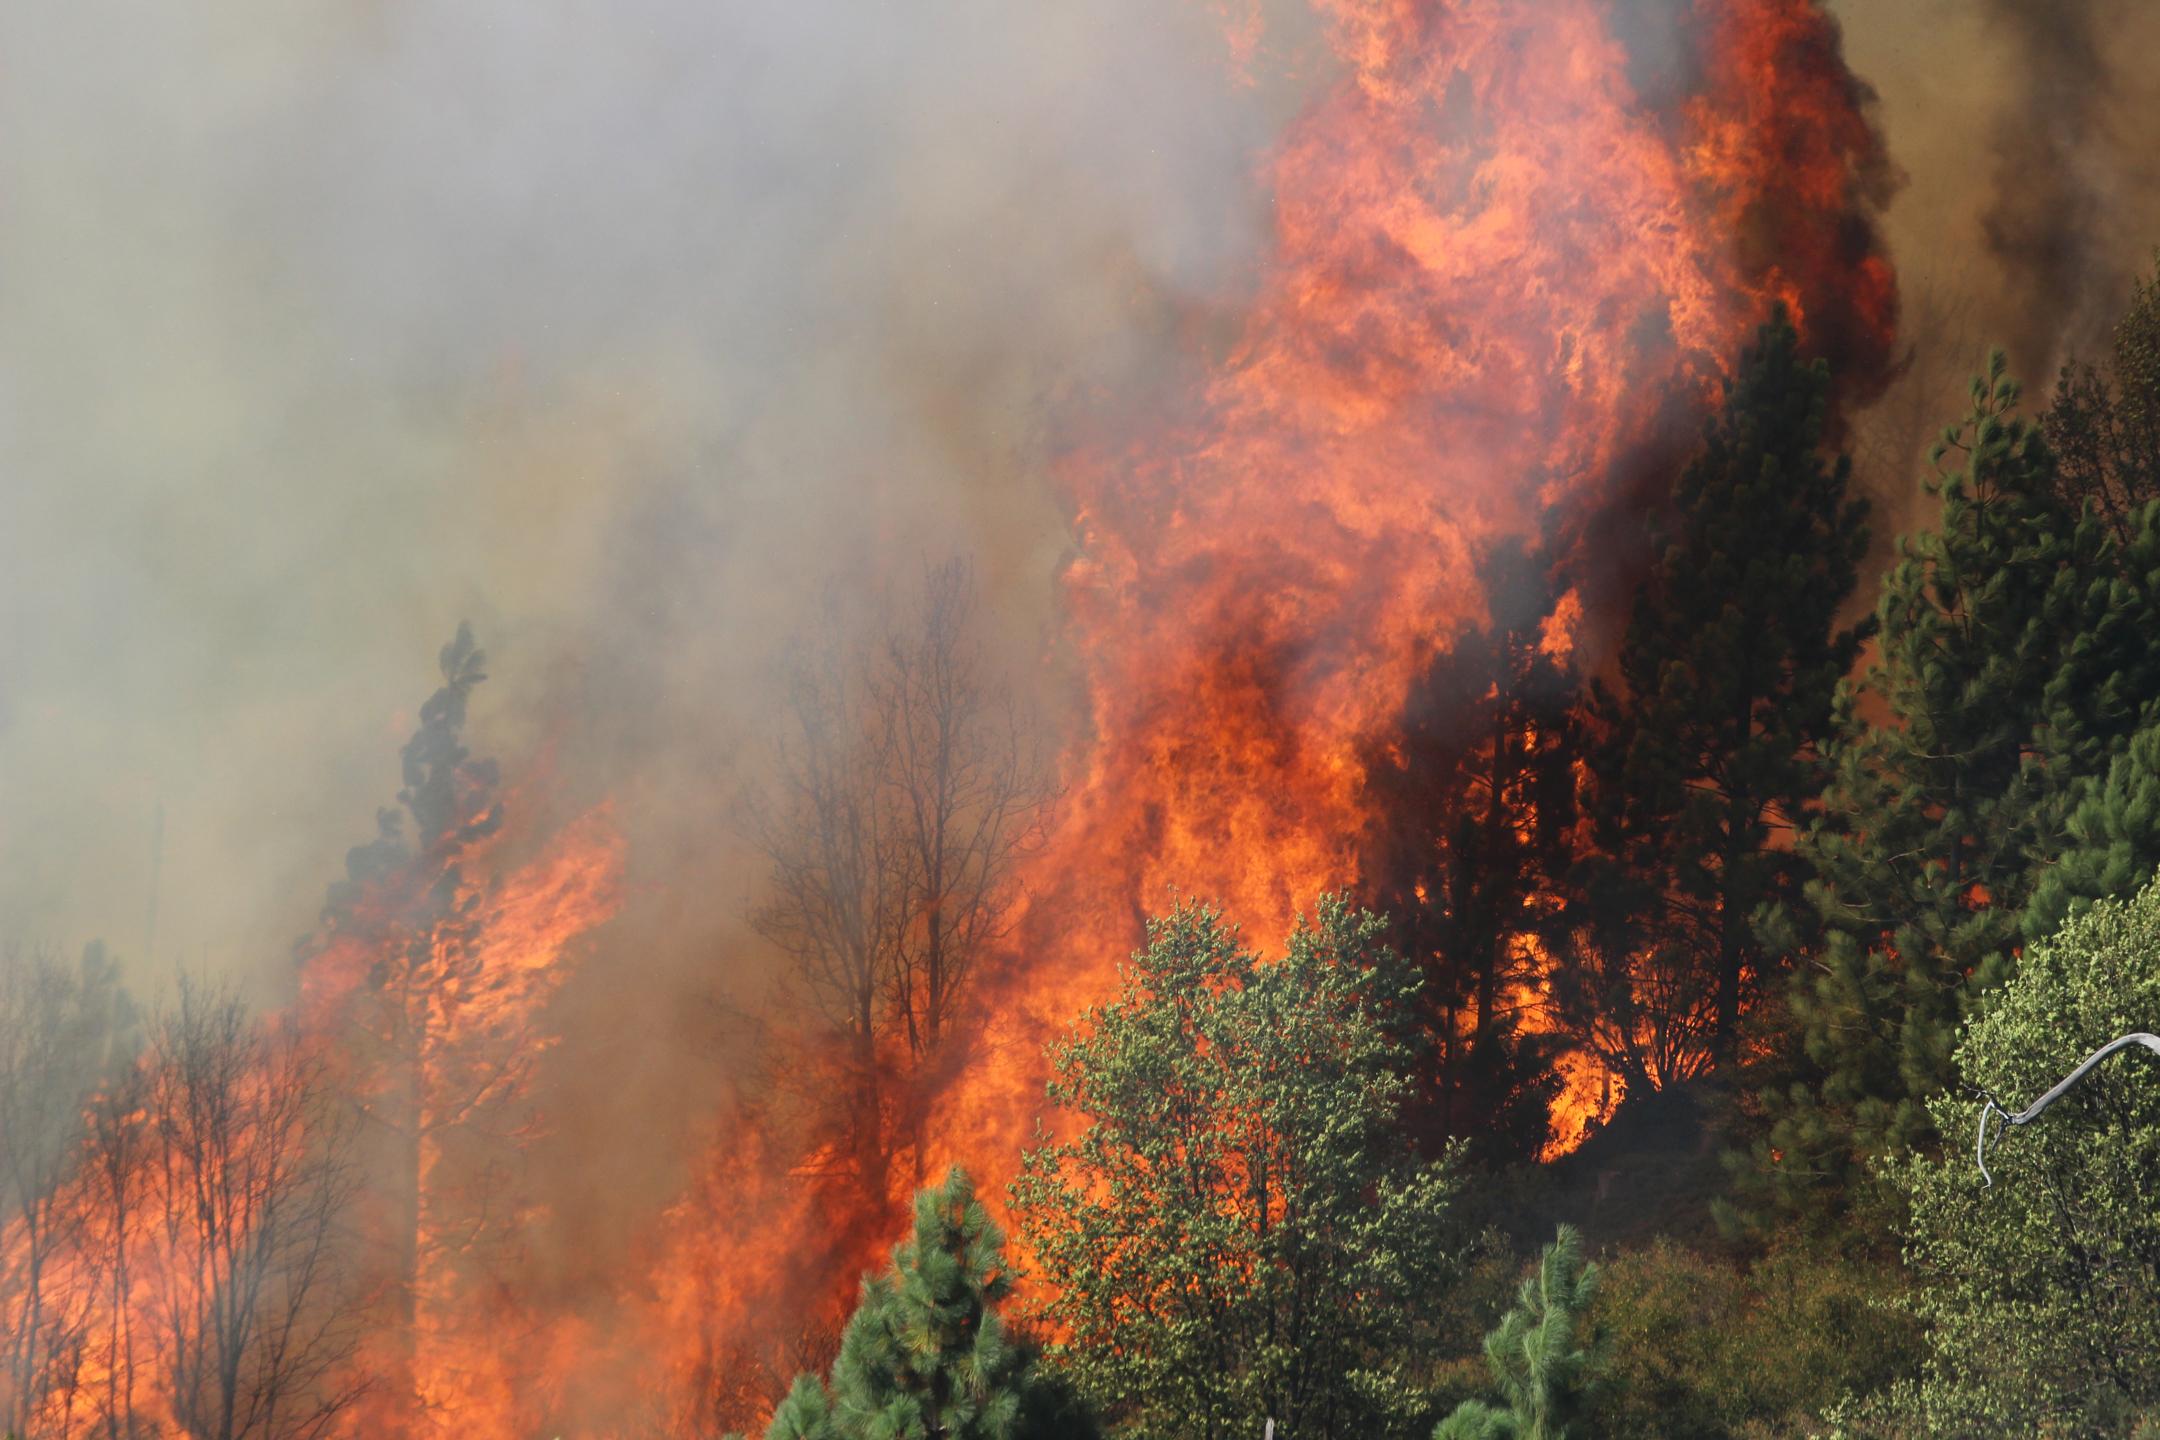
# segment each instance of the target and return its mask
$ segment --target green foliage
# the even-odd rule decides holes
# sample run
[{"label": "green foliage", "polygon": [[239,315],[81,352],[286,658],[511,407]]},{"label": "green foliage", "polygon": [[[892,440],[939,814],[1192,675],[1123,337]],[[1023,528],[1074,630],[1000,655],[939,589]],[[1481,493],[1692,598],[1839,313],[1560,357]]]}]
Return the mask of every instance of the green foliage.
[{"label": "green foliage", "polygon": [[839,1440],[841,1433],[833,1419],[831,1399],[825,1387],[815,1377],[805,1374],[798,1377],[790,1391],[777,1408],[766,1432],[766,1440]]},{"label": "green foliage", "polygon": [[1050,1352],[1084,1398],[1135,1440],[1208,1440],[1256,1435],[1268,1418],[1295,1440],[1416,1434],[1429,1420],[1405,1369],[1418,1310],[1439,1294],[1451,1271],[1449,1167],[1410,1161],[1395,1129],[1412,1067],[1416,974],[1379,940],[1383,922],[1331,896],[1294,933],[1282,959],[1263,964],[1213,909],[1189,903],[1150,923],[1148,947],[1134,956],[1115,1002],[1085,1014],[1071,1040],[1052,1048],[1051,1100],[1086,1123],[1074,1137],[1029,1152],[1013,1192],[1023,1234],[1051,1287],[1044,1318],[1062,1339]]},{"label": "green foliage", "polygon": [[2070,510],[2056,493],[2055,460],[2039,431],[2015,416],[2018,392],[1998,352],[1972,388],[1973,413],[1936,448],[1965,462],[1938,482],[1939,525],[1905,540],[1879,605],[1880,657],[1860,688],[1842,692],[1822,817],[1798,848],[1815,873],[1809,914],[1758,917],[1767,943],[1808,959],[1790,999],[1806,1061],[1802,1072],[1762,1094],[1772,1128],[1741,1170],[1746,1202],[1807,1211],[1847,1200],[1867,1158],[1932,1140],[1928,1100],[1952,1085],[1956,1030],[1976,999],[2008,975],[2020,937],[2020,915],[2084,785],[2105,773],[2160,698],[2160,651],[2148,640],[2160,623],[2160,511],[2146,507],[2130,540],[2118,540],[2092,509]]},{"label": "green foliage", "polygon": [[[1964,1097],[1937,1096],[1931,1105],[1936,1125],[1966,1141],[1936,1157],[1914,1153],[1887,1163],[1887,1174],[1911,1204],[1906,1256],[1920,1281],[1916,1311],[1929,1326],[1929,1356],[1921,1379],[1872,1404],[1848,1407],[1842,1434],[2055,1437],[2129,1434],[2140,1416],[2160,1414],[2160,1210],[2155,1204],[2154,1177],[2160,1174],[2160,1067],[2148,1052],[2134,1049],[2111,1059],[2030,1125],[2007,1133],[1988,1154],[1995,1183],[1984,1187],[1969,1148],[1977,1108]],[[2016,1107],[2055,1084],[2092,1050],[2126,1032],[2153,1028],[2160,1009],[2160,887],[2149,887],[2128,902],[2102,901],[2074,920],[2058,937],[2030,948],[2015,977],[1990,999],[1957,1050],[1962,1070]]]},{"label": "green foliage", "polygon": [[1757,909],[1799,904],[1805,859],[1775,838],[1802,822],[1822,785],[1813,757],[1831,727],[1833,697],[1872,625],[1839,626],[1867,542],[1865,502],[1849,496],[1849,461],[1823,449],[1831,392],[1827,367],[1800,359],[1798,334],[1781,313],[1759,331],[1673,494],[1673,517],[1638,596],[1618,661],[1624,695],[1595,686],[1590,709],[1605,738],[1593,771],[1599,855],[1583,876],[1591,922],[1565,997],[1581,1028],[1638,1089],[1658,1087],[1736,1055],[1741,1010],[1759,990],[1770,964],[1750,922]]},{"label": "green foliage", "polygon": [[1807,1436],[1819,1430],[1822,1412],[1842,1395],[1869,1393],[1916,1369],[1920,1355],[1917,1323],[1897,1305],[1903,1286],[1896,1267],[1829,1247],[1779,1246],[1746,1267],[1662,1239],[1607,1261],[1593,1315],[1607,1337],[1610,1366],[1592,1409],[1592,1431],[1603,1440],[1713,1440]]},{"label": "green foliage", "polygon": [[2070,915],[2094,899],[2130,895],[2148,881],[2160,863],[2160,728],[2147,728],[2134,735],[2127,749],[2113,760],[2104,779],[2089,779],[2079,787],[2066,826],[2066,838],[2054,864],[2041,873],[2021,923],[2027,938],[2038,939],[2056,931]]},{"label": "green foliage", "polygon": [[1009,1334],[996,1311],[1013,1284],[1002,1254],[1003,1237],[977,1199],[965,1174],[955,1168],[943,1184],[917,1194],[912,1237],[895,1248],[889,1273],[866,1275],[857,1309],[846,1327],[828,1386],[801,1376],[773,1416],[766,1440],[1047,1440],[1092,1435],[1086,1419],[1036,1375],[1032,1354]]},{"label": "green foliage", "polygon": [[1486,1340],[1484,1352],[1503,1405],[1497,1408],[1477,1401],[1465,1402],[1435,1428],[1433,1440],[1565,1440],[1590,1433],[1581,1426],[1605,1356],[1596,1338],[1585,1343],[1581,1330],[1598,1286],[1598,1267],[1584,1263],[1579,1232],[1564,1224],[1541,1256],[1536,1272],[1522,1283],[1516,1305]]}]

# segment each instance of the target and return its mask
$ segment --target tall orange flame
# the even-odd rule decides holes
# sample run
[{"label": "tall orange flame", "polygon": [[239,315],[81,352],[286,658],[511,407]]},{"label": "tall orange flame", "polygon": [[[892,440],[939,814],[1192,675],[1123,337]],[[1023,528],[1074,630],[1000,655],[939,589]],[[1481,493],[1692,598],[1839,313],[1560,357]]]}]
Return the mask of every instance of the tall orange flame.
[{"label": "tall orange flame", "polygon": [[[1596,525],[1644,470],[1667,463],[1749,328],[1781,301],[1854,394],[1880,383],[1895,321],[1895,285],[1873,225],[1890,180],[1863,86],[1844,68],[1835,24],[1813,0],[1312,0],[1340,75],[1293,127],[1271,164],[1275,250],[1238,344],[1150,434],[1080,446],[1059,470],[1077,542],[1062,585],[1086,694],[1085,731],[1066,755],[1068,799],[1054,840],[1030,868],[1019,935],[934,1108],[926,1170],[965,1161],[994,1200],[1042,1111],[1043,1042],[1112,989],[1115,967],[1173,891],[1205,896],[1271,938],[1324,889],[1357,884],[1359,847],[1372,819],[1362,760],[1397,722],[1414,676],[1484,611],[1473,567],[1492,542],[1554,518],[1582,577],[1543,639],[1584,664],[1586,599],[1609,587]],[[720,1234],[682,1215],[656,1274],[699,1265],[720,1273],[784,1239],[792,1218]],[[1564,1077],[1563,1144],[1613,1098],[1595,1069],[1577,1063]],[[1256,6],[1225,5],[1234,67],[1259,53]]]},{"label": "tall orange flame", "polygon": [[[1359,758],[1395,724],[1413,676],[1483,609],[1472,566],[1492,537],[1527,531],[1547,508],[1590,517],[1613,498],[1631,454],[1658,440],[1664,396],[1704,403],[1727,356],[1776,299],[1863,385],[1880,375],[1895,314],[1894,284],[1870,228],[1883,166],[1861,88],[1841,66],[1834,24],[1807,0],[1706,0],[1688,7],[1556,0],[1426,3],[1322,3],[1343,78],[1303,119],[1273,166],[1278,256],[1243,340],[1181,420],[1141,443],[1076,454],[1063,472],[1079,542],[1064,581],[1087,677],[1092,736],[1073,759],[1071,815],[1032,875],[1027,935],[984,1033],[997,1039],[955,1088],[950,1148],[1001,1169],[1039,1109],[1039,1041],[1108,989],[1112,967],[1173,888],[1210,897],[1271,936],[1326,887],[1356,884],[1358,843],[1370,820]],[[1664,82],[1679,94],[1645,95],[1646,48],[1686,42]],[[1587,569],[1599,537],[1579,536]]]}]

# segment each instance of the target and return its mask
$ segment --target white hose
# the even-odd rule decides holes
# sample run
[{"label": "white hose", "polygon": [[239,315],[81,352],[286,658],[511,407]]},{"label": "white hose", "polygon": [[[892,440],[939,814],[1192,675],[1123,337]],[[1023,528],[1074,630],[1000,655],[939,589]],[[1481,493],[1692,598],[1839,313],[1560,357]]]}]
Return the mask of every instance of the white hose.
[{"label": "white hose", "polygon": [[2035,1119],[2103,1060],[2117,1052],[2135,1043],[2160,1056],[2160,1036],[2144,1032],[2133,1032],[2122,1036],[2096,1050],[2063,1079],[2022,1111],[2010,1112],[1985,1090],[1980,1091],[1986,1103],[1980,1115],[1975,1157],[1986,1188],[1992,1186],[1992,1179],[1985,1164],[1985,1154],[1989,1143],[1988,1122],[1991,1115],[2003,1120],[1996,1132],[1998,1138],[2004,1128],[2023,1125]]}]

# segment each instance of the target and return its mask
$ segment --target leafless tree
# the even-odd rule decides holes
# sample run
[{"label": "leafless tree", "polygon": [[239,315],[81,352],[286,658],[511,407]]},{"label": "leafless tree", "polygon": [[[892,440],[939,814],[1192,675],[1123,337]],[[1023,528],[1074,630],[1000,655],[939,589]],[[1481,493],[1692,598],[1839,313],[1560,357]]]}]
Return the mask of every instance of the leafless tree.
[{"label": "leafless tree", "polygon": [[936,1048],[954,1007],[985,952],[1004,937],[1012,906],[1014,865],[1039,840],[1052,795],[1037,733],[1023,718],[1010,691],[990,672],[979,631],[979,591],[969,564],[955,558],[926,573],[919,608],[905,629],[887,634],[883,668],[873,682],[893,734],[888,778],[900,815],[902,865],[907,885],[907,925],[893,972],[891,999],[917,1058]]},{"label": "leafless tree", "polygon": [[799,645],[788,688],[788,726],[772,786],[748,803],[748,832],[770,863],[771,889],[752,920],[793,962],[793,977],[808,1003],[844,1041],[849,1076],[851,1145],[867,1179],[880,1184],[890,1149],[882,1069],[888,1044],[918,1063],[940,1045],[982,958],[1004,934],[1011,911],[1015,865],[1040,836],[1052,793],[1034,730],[988,660],[982,637],[978,586],[967,563],[955,560],[928,569],[917,601],[855,639],[831,608],[816,632]]},{"label": "leafless tree", "polygon": [[137,1413],[138,1377],[134,1296],[135,1264],[150,1212],[144,1194],[149,1181],[149,1137],[145,1114],[150,1091],[149,1072],[139,1063],[124,1064],[86,1106],[87,1151],[79,1182],[85,1211],[80,1239],[97,1294],[97,1320],[87,1342],[106,1378],[94,1405],[103,1440],[130,1440],[144,1432]]},{"label": "leafless tree", "polygon": [[843,1041],[849,1096],[847,1126],[855,1163],[866,1181],[881,1180],[885,1149],[877,1047],[885,1029],[884,997],[892,986],[904,940],[909,893],[900,826],[887,781],[896,744],[893,717],[864,682],[860,654],[847,640],[838,612],[829,607],[820,627],[800,648],[788,679],[788,725],[773,787],[748,803],[749,834],[770,862],[770,894],[752,915],[754,926],[791,958],[796,989]]},{"label": "leafless tree", "polygon": [[154,1021],[148,1058],[147,1157],[157,1209],[144,1342],[154,1349],[175,1419],[194,1440],[315,1440],[359,1394],[363,1383],[354,1366],[361,1309],[342,1268],[343,1215],[355,1189],[349,1114],[329,1093],[321,1063],[295,1028],[258,1023],[228,994],[183,983],[177,1004]]},{"label": "leafless tree", "polygon": [[77,1258],[84,1218],[71,1184],[83,1151],[85,1105],[113,1065],[128,1015],[116,968],[101,946],[92,945],[74,967],[48,952],[15,945],[0,951],[0,1238],[0,1430],[23,1436],[41,1435],[54,1400],[75,1390],[80,1374],[92,1300]]}]

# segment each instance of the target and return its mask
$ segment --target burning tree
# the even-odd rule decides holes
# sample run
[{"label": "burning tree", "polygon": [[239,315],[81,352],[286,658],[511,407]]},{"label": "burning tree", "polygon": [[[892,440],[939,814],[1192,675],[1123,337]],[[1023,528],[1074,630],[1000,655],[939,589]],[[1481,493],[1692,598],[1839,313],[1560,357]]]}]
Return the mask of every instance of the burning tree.
[{"label": "burning tree", "polygon": [[[749,805],[750,834],[771,862],[771,893],[755,914],[756,925],[791,958],[794,983],[841,1040],[849,1101],[844,1127],[855,1173],[870,1194],[884,1195],[895,1141],[885,1075],[899,1053],[918,1066],[939,1048],[984,957],[1004,938],[1014,899],[1013,868],[1037,841],[1050,796],[1041,755],[1010,694],[991,672],[978,628],[978,592],[970,567],[954,560],[927,572],[917,606],[865,645],[850,640],[836,614],[800,651],[789,685],[790,728],[773,790]],[[903,1100],[902,1125],[913,1140],[913,1104]]]},{"label": "burning tree", "polygon": [[115,1287],[139,1286],[139,1317],[116,1311],[110,1351],[125,1352],[127,1371],[110,1379],[116,1434],[134,1434],[132,1392],[136,1361],[146,1361],[172,1419],[193,1440],[317,1440],[363,1391],[367,1378],[356,1367],[362,1306],[348,1263],[349,1205],[359,1184],[352,1157],[353,1116],[340,1109],[319,1051],[289,1022],[273,1026],[251,1019],[238,999],[183,983],[177,1005],[150,1025],[140,1135],[101,1126],[101,1174],[120,1176],[134,1157],[149,1167],[139,1203],[115,1204],[115,1217],[140,1216],[142,1238],[130,1268],[122,1225]]},{"label": "burning tree", "polygon": [[1381,911],[1393,917],[1400,946],[1426,973],[1419,999],[1434,1037],[1431,1092],[1415,1108],[1442,1136],[1475,1135],[1498,1141],[1502,1154],[1533,1155],[1548,1141],[1550,1104],[1558,1088],[1556,1038],[1543,1002],[1549,959],[1561,940],[1565,885],[1575,854],[1578,749],[1574,681],[1547,559],[1526,545],[1502,543],[1479,569],[1491,613],[1489,623],[1463,635],[1435,661],[1410,698],[1400,733],[1369,760],[1375,803],[1385,820],[1366,858]]},{"label": "burning tree", "polygon": [[507,1291],[501,1274],[524,1207],[513,1177],[519,1143],[534,1134],[524,1100],[550,1037],[539,1015],[566,975],[558,961],[571,941],[613,913],[622,849],[603,812],[592,811],[566,826],[520,866],[503,863],[510,811],[496,763],[470,754],[462,739],[471,695],[486,677],[484,656],[463,624],[438,657],[442,683],[421,708],[418,728],[403,749],[399,808],[378,813],[378,838],[348,854],[346,880],[331,887],[320,929],[301,945],[304,1021],[326,1041],[339,1081],[356,1095],[364,1128],[359,1154],[371,1182],[361,1199],[364,1228],[379,1248],[386,1315],[370,1334],[383,1380],[380,1399],[401,1424],[418,1425],[434,1409],[509,1400],[516,1357],[502,1344],[503,1331],[525,1323],[515,1311],[480,1299]]},{"label": "burning tree", "polygon": [[1681,475],[1618,657],[1622,691],[1594,685],[1589,710],[1602,740],[1589,766],[1597,850],[1584,864],[1583,921],[1564,993],[1580,1028],[1633,1087],[1652,1089],[1737,1057],[1741,1010],[1761,993],[1771,967],[1754,927],[1758,911],[1796,906],[1809,871],[1788,840],[1808,819],[1822,785],[1817,754],[1831,732],[1833,698],[1873,624],[1839,625],[1867,541],[1865,502],[1848,495],[1849,460],[1826,452],[1832,385],[1827,365],[1802,359],[1799,334],[1781,313],[1759,331],[1705,432],[1703,448]]},{"label": "burning tree", "polygon": [[0,1195],[0,1374],[0,1432],[27,1437],[39,1433],[86,1383],[97,1283],[81,1258],[92,1238],[93,1220],[74,1184],[84,1141],[84,1115],[99,1088],[132,1065],[135,1015],[114,963],[100,944],[87,947],[77,967],[15,944],[0,953]]},{"label": "burning tree", "polygon": [[274,1028],[250,1018],[237,1000],[183,982],[179,1003],[141,1028],[102,951],[93,946],[76,974],[45,960],[9,966],[0,1030],[8,1063],[0,1080],[6,1126],[0,1135],[18,1195],[37,1199],[6,1228],[10,1432],[27,1437],[97,1434],[109,1440],[183,1432],[200,1440],[317,1440],[363,1387],[356,1361],[360,1310],[344,1263],[351,1127],[329,1090],[319,1052],[290,1023]]}]

